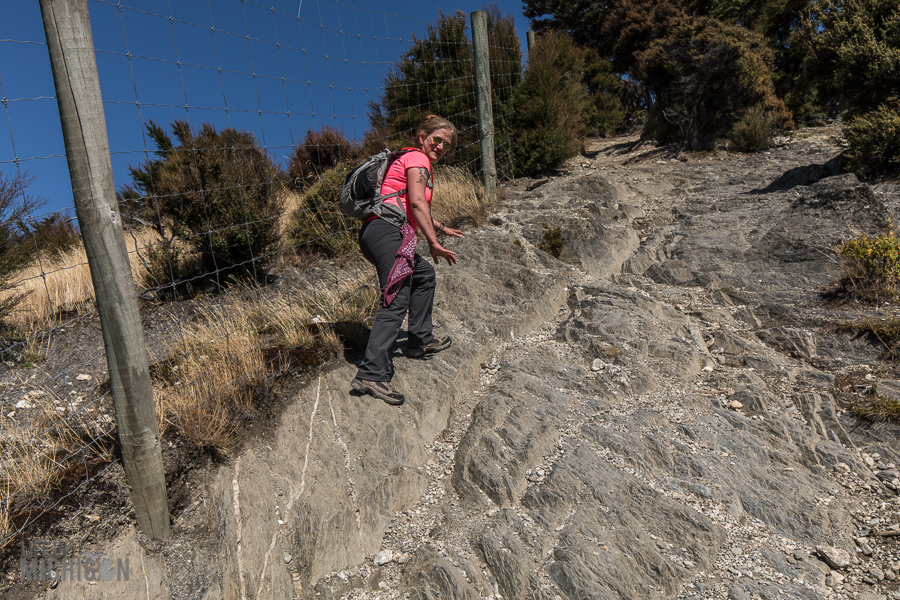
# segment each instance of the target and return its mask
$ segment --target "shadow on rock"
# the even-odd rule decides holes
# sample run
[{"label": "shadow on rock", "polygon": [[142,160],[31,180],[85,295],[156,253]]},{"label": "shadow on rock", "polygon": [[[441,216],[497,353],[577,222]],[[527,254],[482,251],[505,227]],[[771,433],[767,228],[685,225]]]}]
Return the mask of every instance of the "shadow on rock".
[{"label": "shadow on rock", "polygon": [[846,173],[841,165],[842,155],[839,155],[822,164],[813,164],[791,168],[764,188],[751,190],[747,194],[765,194],[789,190],[799,186],[806,186],[816,183],[824,178]]}]

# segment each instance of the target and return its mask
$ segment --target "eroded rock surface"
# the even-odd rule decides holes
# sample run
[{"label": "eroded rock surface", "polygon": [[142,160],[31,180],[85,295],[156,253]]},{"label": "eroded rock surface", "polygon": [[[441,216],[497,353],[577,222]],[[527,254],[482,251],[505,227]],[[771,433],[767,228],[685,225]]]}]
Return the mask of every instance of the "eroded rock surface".
[{"label": "eroded rock surface", "polygon": [[[435,321],[455,338],[453,347],[424,362],[395,355],[396,384],[410,399],[399,409],[350,391],[353,355],[306,381],[275,430],[211,475],[202,506],[177,523],[174,540],[161,544],[142,543],[143,567],[177,598],[253,598],[570,599],[703,598],[742,599],[898,597],[900,514],[896,426],[854,420],[839,400],[843,389],[862,394],[883,379],[888,392],[900,377],[882,359],[879,343],[834,327],[858,318],[865,307],[827,302],[823,295],[840,273],[834,247],[855,235],[876,233],[900,201],[895,187],[874,189],[838,172],[836,128],[802,131],[785,144],[761,155],[688,155],[626,139],[600,141],[563,174],[532,190],[525,180],[506,187],[507,200],[486,226],[448,244],[461,256],[455,268],[440,266]],[[181,542],[190,547],[190,565],[174,547]]]}]

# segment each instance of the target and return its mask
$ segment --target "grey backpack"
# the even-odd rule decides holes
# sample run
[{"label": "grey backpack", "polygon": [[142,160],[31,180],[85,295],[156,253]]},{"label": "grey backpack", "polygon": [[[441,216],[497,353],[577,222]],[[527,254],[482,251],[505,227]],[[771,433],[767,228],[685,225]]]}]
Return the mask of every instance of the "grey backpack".
[{"label": "grey backpack", "polygon": [[381,190],[387,169],[398,158],[415,149],[406,148],[396,151],[385,150],[370,157],[347,175],[340,194],[339,205],[341,211],[349,217],[364,220],[376,215],[400,228],[407,220],[405,209],[393,204],[385,204],[383,200],[406,193],[406,188],[390,194],[381,195]]}]

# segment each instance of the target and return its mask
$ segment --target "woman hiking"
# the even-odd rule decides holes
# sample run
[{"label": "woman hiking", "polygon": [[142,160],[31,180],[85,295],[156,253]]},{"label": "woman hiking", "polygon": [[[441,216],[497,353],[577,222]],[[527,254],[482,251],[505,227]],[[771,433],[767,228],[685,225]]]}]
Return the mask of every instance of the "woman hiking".
[{"label": "woman hiking", "polygon": [[448,227],[432,218],[430,209],[433,185],[432,165],[451,150],[456,140],[456,129],[447,119],[431,114],[417,128],[413,149],[396,159],[386,171],[381,193],[385,195],[401,191],[399,195],[383,201],[396,204],[405,210],[408,222],[399,228],[376,215],[364,222],[359,235],[360,248],[365,258],[376,267],[382,294],[382,304],[376,316],[368,341],[365,356],[351,385],[358,392],[372,395],[392,405],[401,405],[405,396],[392,386],[393,365],[389,354],[408,311],[408,356],[419,357],[449,348],[452,342],[449,336],[436,337],[433,333],[432,312],[436,281],[435,268],[415,251],[416,243],[415,231],[420,228],[429,246],[429,251],[436,266],[442,257],[450,266],[456,263],[456,253],[444,248],[436,239],[439,234],[461,238],[463,232]]}]

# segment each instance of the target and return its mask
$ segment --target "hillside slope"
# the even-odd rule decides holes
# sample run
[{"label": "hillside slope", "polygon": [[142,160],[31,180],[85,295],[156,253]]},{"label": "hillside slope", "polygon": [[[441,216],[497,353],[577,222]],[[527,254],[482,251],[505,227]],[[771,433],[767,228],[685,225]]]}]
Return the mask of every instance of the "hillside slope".
[{"label": "hillside slope", "polygon": [[848,399],[897,376],[876,341],[841,332],[834,325],[877,313],[867,307],[824,299],[839,272],[833,246],[853,236],[877,231],[900,201],[895,187],[872,188],[837,172],[837,128],[800,130],[767,153],[683,155],[629,138],[596,141],[567,170],[540,185],[526,179],[505,187],[506,200],[487,226],[451,243],[460,264],[438,267],[437,327],[454,335],[454,347],[426,361],[405,359],[399,339],[395,383],[410,398],[401,409],[350,392],[353,353],[306,382],[290,401],[277,426],[209,475],[193,506],[178,518],[173,540],[154,544],[128,529],[104,548],[132,558],[131,582],[63,583],[45,597],[126,598],[525,598],[546,600],[585,598],[900,598],[900,518],[897,427],[858,421],[844,410]]}]

